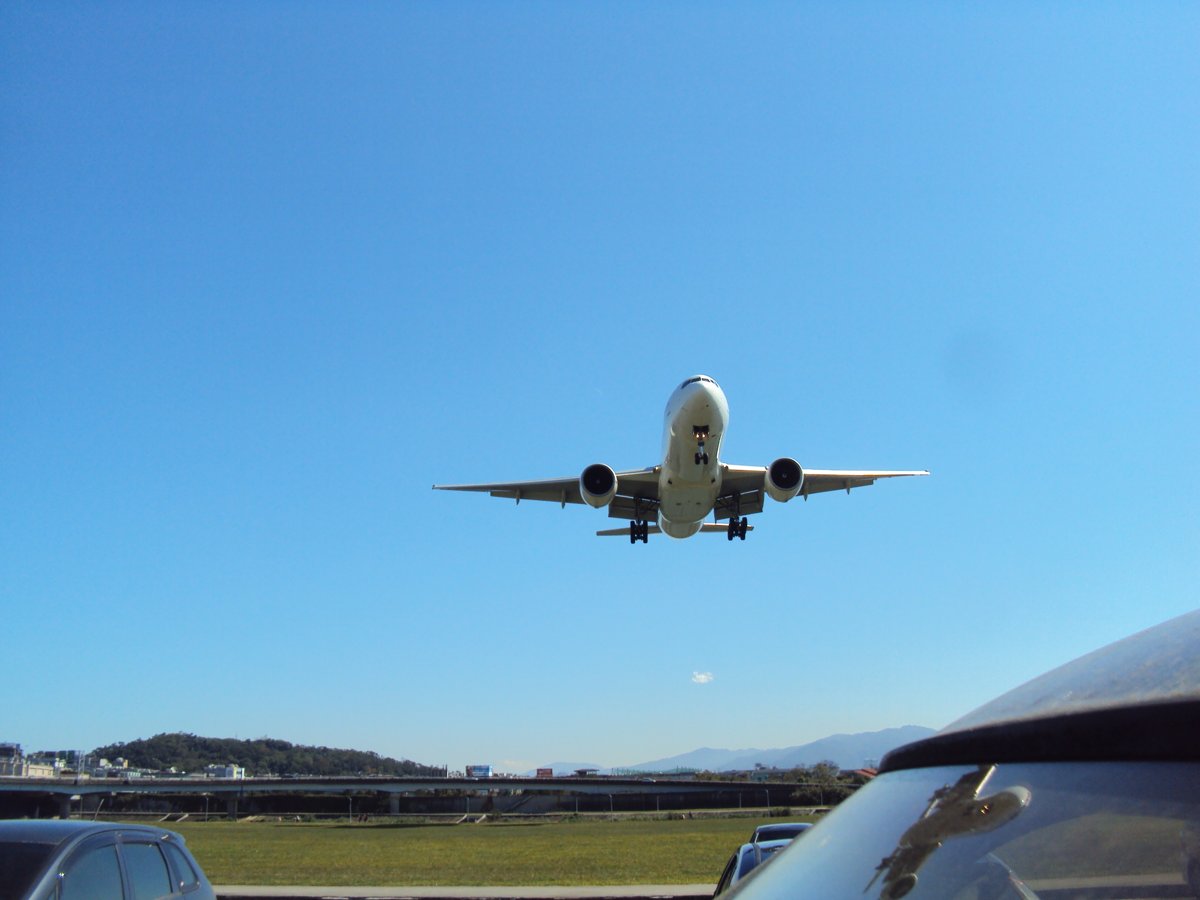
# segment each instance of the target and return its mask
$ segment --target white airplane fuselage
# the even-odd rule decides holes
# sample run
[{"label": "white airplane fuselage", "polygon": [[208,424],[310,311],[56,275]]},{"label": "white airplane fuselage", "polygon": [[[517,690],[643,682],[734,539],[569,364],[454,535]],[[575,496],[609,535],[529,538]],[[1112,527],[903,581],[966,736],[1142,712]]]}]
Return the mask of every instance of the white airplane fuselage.
[{"label": "white airplane fuselage", "polygon": [[663,534],[680,539],[696,534],[713,508],[721,489],[722,472],[719,455],[729,416],[728,404],[722,389],[708,376],[695,376],[673,392],[666,406],[663,442],[663,461],[659,479],[659,497],[658,524]]}]

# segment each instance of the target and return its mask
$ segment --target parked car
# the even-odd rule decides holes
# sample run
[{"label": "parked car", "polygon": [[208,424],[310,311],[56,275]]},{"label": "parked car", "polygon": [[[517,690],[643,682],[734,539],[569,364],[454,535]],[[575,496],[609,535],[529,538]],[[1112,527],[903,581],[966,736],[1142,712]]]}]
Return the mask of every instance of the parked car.
[{"label": "parked car", "polygon": [[755,829],[750,839],[750,843],[782,839],[793,839],[812,827],[812,823],[770,823],[760,825]]},{"label": "parked car", "polygon": [[190,900],[215,900],[213,889],[178,833],[148,826],[74,820],[0,820],[0,900],[155,900],[159,898],[186,898]]},{"label": "parked car", "polygon": [[841,804],[761,872],[733,889],[739,900],[774,898],[1004,900],[1200,897],[1200,635],[1200,609],[1098,650],[1007,693],[929,738],[895,750],[884,758],[879,776]]},{"label": "parked car", "polygon": [[752,842],[741,845],[726,864],[713,895],[715,897],[722,894],[741,881],[755,869],[767,861],[791,842],[792,838]]}]

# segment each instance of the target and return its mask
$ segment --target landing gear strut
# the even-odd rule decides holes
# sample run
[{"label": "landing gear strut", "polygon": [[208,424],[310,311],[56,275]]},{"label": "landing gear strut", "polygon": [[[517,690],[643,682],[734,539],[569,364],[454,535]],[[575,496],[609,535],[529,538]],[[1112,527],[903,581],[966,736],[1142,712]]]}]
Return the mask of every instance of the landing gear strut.
[{"label": "landing gear strut", "polygon": [[694,458],[696,465],[707,465],[709,461],[709,457],[705,450],[705,442],[708,436],[709,430],[707,425],[700,425],[698,426],[693,426],[693,433],[697,443],[697,451]]},{"label": "landing gear strut", "polygon": [[748,526],[748,518],[744,517],[731,517],[728,522],[727,537],[727,541],[733,541],[735,537],[744,541],[746,537]]},{"label": "landing gear strut", "polygon": [[643,543],[648,543],[648,522],[644,520],[635,520],[630,522],[630,543],[635,545],[639,540]]}]

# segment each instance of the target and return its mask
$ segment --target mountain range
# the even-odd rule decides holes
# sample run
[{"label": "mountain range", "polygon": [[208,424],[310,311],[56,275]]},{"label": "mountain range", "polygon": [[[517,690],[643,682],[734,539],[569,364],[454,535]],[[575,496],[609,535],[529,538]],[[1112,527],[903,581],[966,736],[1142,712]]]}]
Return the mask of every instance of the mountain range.
[{"label": "mountain range", "polygon": [[[624,767],[620,769],[650,772],[663,772],[679,769],[695,769],[715,772],[753,770],[757,765],[784,769],[830,761],[844,769],[853,769],[876,764],[888,751],[934,734],[935,730],[923,726],[908,725],[876,731],[852,734],[837,734],[805,744],[778,749],[729,749],[701,748],[678,755]],[[581,768],[599,769],[603,772],[612,771],[596,765],[559,762],[545,765],[557,774],[569,774]]]}]

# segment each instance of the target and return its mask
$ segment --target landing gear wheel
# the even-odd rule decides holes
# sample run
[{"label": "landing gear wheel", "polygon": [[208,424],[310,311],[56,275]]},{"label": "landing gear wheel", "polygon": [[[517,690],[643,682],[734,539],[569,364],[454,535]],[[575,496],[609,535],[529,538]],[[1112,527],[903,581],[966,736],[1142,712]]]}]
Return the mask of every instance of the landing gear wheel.
[{"label": "landing gear wheel", "polygon": [[738,536],[740,540],[744,541],[746,538],[748,527],[748,517],[742,517],[738,526]]},{"label": "landing gear wheel", "polygon": [[630,525],[630,540],[631,544],[636,544],[639,540],[643,543],[648,543],[648,521],[640,520],[642,521],[632,521]]}]

